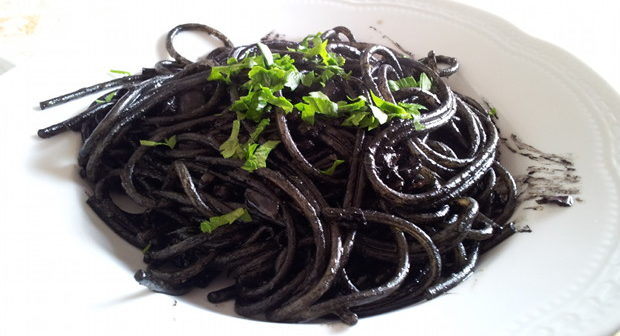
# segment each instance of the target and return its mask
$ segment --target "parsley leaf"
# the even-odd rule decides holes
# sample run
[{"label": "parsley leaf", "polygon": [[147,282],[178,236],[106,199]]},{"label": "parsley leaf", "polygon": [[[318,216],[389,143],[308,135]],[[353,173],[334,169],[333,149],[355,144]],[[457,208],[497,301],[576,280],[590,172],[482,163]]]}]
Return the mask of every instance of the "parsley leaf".
[{"label": "parsley leaf", "polygon": [[152,243],[150,242],[142,249],[142,253],[144,254],[150,250],[152,246]]},{"label": "parsley leaf", "polygon": [[233,122],[230,136],[225,142],[221,144],[219,148],[221,155],[225,158],[229,158],[246,159],[242,168],[250,172],[262,167],[266,167],[266,160],[269,153],[280,141],[266,141],[262,146],[255,143],[260,135],[269,124],[271,120],[267,119],[262,119],[259,123],[254,131],[250,134],[246,143],[242,145],[239,142],[240,122],[239,118]]},{"label": "parsley leaf", "polygon": [[259,66],[254,66],[248,73],[250,80],[243,85],[250,90],[258,90],[261,86],[264,87],[269,88],[274,91],[278,91],[282,89],[287,82],[287,72],[281,69],[274,67],[267,69],[263,67]]},{"label": "parsley leaf", "polygon": [[298,71],[290,71],[288,72],[287,72],[285,87],[287,87],[292,91],[293,91],[298,87],[302,80],[304,76],[303,74]]},{"label": "parsley leaf", "polygon": [[406,111],[409,116],[405,116],[405,117],[401,119],[413,119],[413,123],[415,130],[422,130],[425,128],[423,124],[421,124],[420,119],[420,114],[421,116],[420,110],[426,110],[427,108],[421,104],[409,103],[399,102],[398,106],[402,107]]},{"label": "parsley leaf", "polygon": [[110,70],[109,71],[109,72],[117,74],[119,74],[127,76],[133,75],[129,72],[121,70],[116,70],[112,69]]},{"label": "parsley leaf", "polygon": [[172,149],[176,146],[177,142],[176,135],[174,135],[166,139],[165,140],[164,142],[166,146],[167,146],[171,149]]},{"label": "parsley leaf", "polygon": [[270,119],[261,119],[255,130],[251,133],[249,138],[248,143],[252,143],[256,142],[259,136],[270,123]]},{"label": "parsley leaf", "polygon": [[261,42],[256,42],[257,46],[262,54],[264,58],[266,66],[269,67],[274,64],[274,58],[272,53],[269,47]]},{"label": "parsley leaf", "polygon": [[370,114],[366,111],[361,111],[352,114],[343,121],[342,125],[345,126],[354,126],[359,127],[362,120],[368,116]]},{"label": "parsley leaf", "polygon": [[111,102],[114,97],[116,96],[117,92],[117,90],[106,95],[103,100],[98,99],[94,101],[99,104],[103,103],[106,103]]},{"label": "parsley leaf", "polygon": [[495,107],[491,107],[488,111],[489,112],[487,112],[489,116],[493,117],[497,117],[497,109]]},{"label": "parsley leaf", "polygon": [[280,107],[283,111],[287,113],[291,112],[293,108],[293,104],[287,99],[284,97],[280,96],[276,96],[270,91],[266,91],[268,92],[266,95],[268,103],[274,106]]},{"label": "parsley leaf", "polygon": [[365,118],[370,114],[366,111],[360,111],[362,112],[357,112],[352,114],[347,118],[345,120],[343,124],[343,125],[347,126],[351,125],[356,126],[360,126],[360,124],[364,118]]},{"label": "parsley leaf", "polygon": [[250,69],[255,66],[259,66],[266,67],[264,57],[260,56],[251,56],[245,58],[240,62],[233,57],[227,59],[227,65],[219,66],[215,66],[211,68],[211,72],[209,75],[208,80],[219,80],[223,81],[228,84],[232,83],[231,77],[235,76],[245,69]]},{"label": "parsley leaf", "polygon": [[[333,65],[336,66],[340,66],[344,65],[345,61],[344,57],[328,52],[327,49],[328,40],[322,40],[320,36],[322,33],[316,33],[318,34],[307,36],[300,44],[300,48],[296,51],[302,52],[306,58],[310,59],[314,59],[318,56],[323,64],[327,66]],[[309,46],[309,41],[313,42],[312,43],[312,47]]]},{"label": "parsley leaf", "polygon": [[300,44],[297,50],[291,50],[302,53],[305,58],[319,64],[319,67],[322,71],[317,77],[313,71],[306,74],[303,79],[302,84],[308,87],[315,83],[320,83],[323,87],[327,81],[335,75],[339,75],[347,78],[350,74],[345,72],[342,67],[346,61],[344,57],[327,51],[328,40],[322,40],[320,36],[321,32],[316,34],[307,36]]},{"label": "parsley leaf", "polygon": [[284,97],[280,96],[275,96],[272,91],[272,90],[266,87],[259,86],[258,90],[251,91],[245,96],[240,97],[239,99],[232,104],[230,109],[233,111],[245,113],[245,116],[249,119],[258,122],[262,117],[264,113],[270,110],[270,105],[280,107],[287,113],[292,111],[293,107],[292,103]]},{"label": "parsley leaf", "polygon": [[411,87],[419,87],[419,85],[415,78],[411,76],[409,76],[396,80],[388,80],[388,85],[391,91],[396,91]]},{"label": "parsley leaf", "polygon": [[252,172],[257,169],[266,167],[266,163],[267,157],[272,150],[281,142],[270,140],[260,145],[256,144],[249,144],[246,154],[246,160],[244,164],[241,168],[249,172]]},{"label": "parsley leaf", "polygon": [[315,92],[310,92],[309,95],[303,97],[302,99],[305,103],[300,102],[294,106],[301,112],[302,121],[303,120],[311,124],[314,124],[314,119],[315,113],[324,114],[330,117],[338,117],[338,105],[330,100],[328,96],[321,92],[317,91]]},{"label": "parsley leaf", "polygon": [[336,104],[338,104],[338,112],[341,113],[348,113],[358,111],[365,109],[367,105],[367,101],[366,97],[362,96],[358,96],[358,97],[354,99],[348,98],[348,99],[353,102],[349,103],[345,102],[347,101],[340,101]]},{"label": "parsley leaf", "polygon": [[418,130],[423,129],[423,125],[419,121],[421,109],[427,109],[423,105],[410,103],[404,103],[402,102],[395,104],[386,101],[377,96],[371,91],[371,95],[373,102],[379,110],[385,112],[386,116],[382,116],[371,106],[372,113],[378,119],[381,124],[385,123],[388,119],[397,118],[406,120],[413,119],[413,126]]},{"label": "parsley leaf", "polygon": [[432,88],[432,83],[430,79],[423,71],[420,75],[418,82],[414,77],[410,76],[404,77],[400,79],[396,80],[388,80],[388,85],[391,91],[396,91],[411,87],[418,88],[428,91]]},{"label": "parsley leaf", "polygon": [[[392,116],[396,116],[405,119],[409,119],[405,110],[402,106],[386,101],[374,94],[374,92],[370,91],[373,103],[379,108],[383,111]],[[415,104],[408,104],[413,106]]]},{"label": "parsley leaf", "polygon": [[140,145],[153,147],[154,146],[166,146],[172,149],[176,146],[177,141],[176,139],[176,135],[173,135],[162,142],[158,142],[149,140],[141,140],[139,141]]},{"label": "parsley leaf", "polygon": [[[338,110],[339,114],[351,113],[342,123],[341,126],[353,126],[363,128],[367,128],[369,131],[380,126],[380,123],[372,111],[373,106],[369,105],[367,99],[363,96],[359,96],[354,99],[347,97],[351,103],[343,101],[338,101]],[[379,110],[380,111],[375,111],[381,118],[385,113]]]},{"label": "parsley leaf", "polygon": [[224,214],[220,216],[216,216],[212,217],[207,220],[201,222],[200,227],[201,231],[205,233],[211,233],[216,229],[222,226],[234,223],[236,221],[246,222],[251,222],[252,218],[246,209],[242,208],[238,208],[228,213]]},{"label": "parsley leaf", "polygon": [[422,72],[419,79],[418,84],[419,82],[419,88],[423,90],[428,91],[431,89],[432,83],[430,79],[426,74],[427,73]]},{"label": "parsley leaf", "polygon": [[232,104],[230,108],[232,111],[245,113],[245,116],[252,120],[256,121],[260,119],[267,106],[267,100],[264,94],[262,94],[262,89],[257,91],[250,92],[246,95],[241,97]]},{"label": "parsley leaf", "polygon": [[307,87],[311,87],[314,83],[319,82],[320,78],[316,75],[314,71],[310,71],[303,74],[302,73],[301,84]]},{"label": "parsley leaf", "polygon": [[274,62],[275,65],[280,68],[284,70],[297,70],[297,69],[294,65],[295,60],[288,55],[280,56],[282,55],[275,53],[277,54],[273,54]]},{"label": "parsley leaf", "polygon": [[257,90],[261,86],[270,88],[273,91],[278,91],[286,87],[295,90],[301,81],[302,75],[294,65],[294,60],[288,55],[281,56],[278,54],[272,54],[271,66],[266,66],[256,65],[252,67],[248,73],[249,81],[242,85],[250,91]]},{"label": "parsley leaf", "polygon": [[386,123],[389,117],[388,116],[382,109],[376,106],[371,105],[370,107],[372,114],[380,124],[382,124]]},{"label": "parsley leaf", "polygon": [[336,159],[328,169],[324,170],[320,170],[320,172],[326,175],[331,176],[335,173],[336,168],[340,165],[346,161],[342,160]]},{"label": "parsley leaf", "polygon": [[[307,36],[300,44],[300,46],[297,51],[303,53],[304,57],[310,59],[312,59],[319,55],[323,61],[324,60],[329,57],[326,48],[328,42],[327,40],[323,41],[320,37],[321,33],[316,34]],[[310,40],[312,43],[312,47],[310,47]]]},{"label": "parsley leaf", "polygon": [[240,146],[238,137],[240,128],[240,121],[236,119],[233,123],[230,136],[226,141],[221,144],[219,148],[220,152],[224,158],[230,158],[232,157],[243,158],[243,152],[241,146]]}]

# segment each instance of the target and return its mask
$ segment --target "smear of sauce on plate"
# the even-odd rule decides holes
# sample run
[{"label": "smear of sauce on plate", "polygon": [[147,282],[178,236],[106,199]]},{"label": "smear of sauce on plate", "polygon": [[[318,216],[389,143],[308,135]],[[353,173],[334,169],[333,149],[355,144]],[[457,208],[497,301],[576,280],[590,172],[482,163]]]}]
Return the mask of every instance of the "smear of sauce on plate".
[{"label": "smear of sauce on plate", "polygon": [[570,155],[562,155],[546,153],[530,145],[525,143],[513,133],[509,139],[502,139],[505,146],[512,152],[527,158],[533,162],[527,167],[525,175],[518,176],[516,181],[519,189],[519,199],[522,203],[534,199],[537,205],[525,207],[526,210],[542,210],[545,205],[555,205],[565,207],[569,207],[573,205],[574,201],[581,202],[582,198],[576,197],[580,192],[580,185],[581,177],[577,174],[575,166]]}]

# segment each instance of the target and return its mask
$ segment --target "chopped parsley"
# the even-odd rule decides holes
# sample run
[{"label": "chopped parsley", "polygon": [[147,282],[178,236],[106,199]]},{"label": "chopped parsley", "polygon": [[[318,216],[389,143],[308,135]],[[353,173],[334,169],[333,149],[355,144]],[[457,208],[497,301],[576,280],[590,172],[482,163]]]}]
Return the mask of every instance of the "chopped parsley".
[{"label": "chopped parsley", "polygon": [[100,104],[104,103],[108,103],[112,101],[116,95],[118,93],[115,91],[106,95],[103,100],[98,99],[94,101]]},{"label": "chopped parsley", "polygon": [[346,161],[343,160],[335,159],[332,164],[328,169],[324,170],[320,170],[321,173],[326,175],[331,176],[335,173],[336,168],[340,165]]},{"label": "chopped parsley", "polygon": [[251,120],[257,122],[262,118],[265,113],[270,111],[273,106],[280,107],[284,112],[288,112],[292,111],[293,107],[292,103],[284,97],[274,95],[274,91],[268,88],[260,85],[259,89],[250,92],[233,103],[230,109],[233,111],[243,113],[244,116]]},{"label": "chopped parsley", "polygon": [[388,80],[388,85],[391,91],[396,91],[407,88],[414,87],[419,87],[418,81],[413,77],[412,76],[408,76],[397,80]]},{"label": "chopped parsley", "polygon": [[[330,118],[343,118],[341,125],[364,128],[372,130],[394,118],[410,120],[417,130],[424,129],[420,121],[420,111],[427,108],[419,104],[409,103],[392,103],[382,99],[371,92],[371,100],[361,96],[337,102],[333,101],[324,93],[316,89],[304,95],[297,101],[291,101],[286,94],[296,90],[301,86],[309,88],[325,87],[328,81],[335,76],[340,76],[346,79],[351,75],[342,68],[346,62],[344,57],[328,51],[328,40],[323,40],[320,33],[305,37],[297,48],[288,50],[301,54],[305,61],[314,63],[313,70],[300,72],[295,65],[295,60],[289,55],[282,55],[272,52],[268,46],[260,42],[256,44],[258,51],[253,55],[248,55],[239,60],[233,57],[229,58],[225,65],[212,67],[208,79],[234,85],[240,92],[239,98],[232,103],[229,110],[237,113],[237,120],[233,121],[230,136],[218,147],[223,158],[233,158],[245,161],[242,168],[250,172],[266,166],[267,156],[281,142],[273,140],[265,140],[262,144],[258,142],[259,136],[269,124],[270,115],[276,108],[285,113],[298,112],[303,121],[314,125],[318,114]],[[418,80],[411,76],[388,82],[390,89],[395,91],[410,87],[415,87],[425,90],[430,90],[432,84],[426,73],[421,73]],[[241,137],[241,122],[244,118],[258,124],[254,133]],[[333,174],[337,166],[345,162],[337,159],[330,168],[322,172],[328,175]],[[240,143],[240,137],[248,138],[245,143]]]},{"label": "chopped parsley", "polygon": [[235,221],[239,221],[247,223],[253,221],[249,213],[246,209],[242,208],[238,208],[230,212],[219,216],[211,217],[207,220],[200,222],[200,230],[205,233],[211,233],[216,229],[222,226],[234,223]]},{"label": "chopped parsley", "polygon": [[413,76],[409,76],[396,80],[388,80],[388,85],[391,91],[396,91],[404,89],[413,87],[414,88],[419,88],[426,91],[430,90],[432,86],[432,82],[426,73],[422,72],[418,80],[416,80]]},{"label": "chopped parsley", "polygon": [[110,70],[109,71],[109,72],[117,74],[119,74],[127,76],[131,76],[132,74],[129,72],[121,70],[116,70],[112,69]]},{"label": "chopped parsley", "polygon": [[172,149],[176,146],[177,140],[175,135],[173,135],[162,142],[158,142],[149,140],[140,140],[140,145],[145,146],[166,146]]},{"label": "chopped parsley", "polygon": [[144,254],[148,252],[151,248],[152,247],[152,243],[150,242],[142,249],[142,253]]},{"label": "chopped parsley", "polygon": [[249,138],[248,143],[253,143],[257,141],[260,135],[270,123],[270,119],[262,119],[259,123],[254,131],[250,134]]},{"label": "chopped parsley", "polygon": [[[377,107],[387,115],[386,121],[393,118],[398,118],[406,120],[412,120],[414,126],[417,131],[423,129],[423,125],[419,122],[420,114],[420,110],[427,109],[422,105],[418,104],[408,103],[399,102],[398,104],[394,104],[386,101],[377,96],[371,91],[372,100]],[[381,122],[382,125],[385,122]]]},{"label": "chopped parsley", "polygon": [[260,42],[256,43],[257,46],[261,52],[264,58],[266,66],[269,67],[274,64],[274,58],[272,53],[268,46]]},{"label": "chopped parsley", "polygon": [[252,56],[254,57],[247,57],[240,62],[236,58],[232,57],[227,59],[227,65],[219,66],[212,67],[208,80],[218,80],[223,81],[228,84],[232,84],[232,78],[240,73],[243,69],[249,69],[256,65],[260,65],[265,67],[264,57]]},{"label": "chopped parsley", "polygon": [[240,120],[236,119],[238,120],[233,121],[231,133],[228,139],[220,145],[219,149],[221,154],[225,158],[229,158],[234,157],[241,158],[244,156],[238,139],[240,127]]},{"label": "chopped parsley", "polygon": [[308,36],[301,42],[299,47],[296,51],[301,52],[305,58],[321,63],[326,66],[336,66],[340,67],[345,64],[345,59],[341,56],[327,51],[328,40],[323,40],[320,38],[321,33],[316,33],[318,34]]},{"label": "chopped parsley", "polygon": [[303,102],[301,102],[295,105],[295,108],[301,112],[301,119],[313,125],[314,125],[314,117],[316,113],[323,114],[329,117],[338,117],[338,105],[330,100],[328,96],[321,92],[317,91],[315,92],[310,92],[309,95],[302,97]]},{"label": "chopped parsley", "polygon": [[268,140],[261,144],[256,143],[260,135],[269,124],[269,119],[262,119],[259,123],[254,131],[250,134],[246,143],[241,145],[239,141],[240,120],[238,119],[233,122],[230,136],[225,142],[221,144],[219,148],[221,155],[225,158],[235,158],[245,160],[242,169],[252,173],[256,169],[266,167],[266,161],[269,154],[281,141]]},{"label": "chopped parsley", "polygon": [[492,117],[496,117],[497,119],[497,109],[494,107],[490,107],[487,113],[488,113],[488,115]]},{"label": "chopped parsley", "polygon": [[432,83],[429,77],[423,72],[420,76],[418,83],[419,84],[419,88],[423,90],[428,91],[431,89],[432,85]]},{"label": "chopped parsley", "polygon": [[302,84],[309,87],[315,84],[319,84],[323,87],[325,86],[328,80],[337,75],[347,78],[351,75],[342,68],[346,61],[344,57],[327,51],[328,40],[322,40],[320,36],[321,32],[314,35],[309,35],[305,38],[302,41],[297,49],[290,49],[290,51],[295,51],[303,54],[304,58],[317,64],[317,68],[321,70],[318,75],[313,71],[306,73],[303,79]]},{"label": "chopped parsley", "polygon": [[266,163],[267,157],[272,150],[280,143],[280,141],[270,140],[260,144],[250,144],[246,151],[246,159],[244,164],[241,168],[249,172],[253,172],[255,170],[259,168],[266,168]]}]

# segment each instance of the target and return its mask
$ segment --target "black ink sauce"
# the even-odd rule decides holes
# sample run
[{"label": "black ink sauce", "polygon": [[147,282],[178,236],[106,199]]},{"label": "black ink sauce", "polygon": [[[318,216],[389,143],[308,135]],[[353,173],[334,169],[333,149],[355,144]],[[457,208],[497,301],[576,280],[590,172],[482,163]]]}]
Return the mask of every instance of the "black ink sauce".
[{"label": "black ink sauce", "polygon": [[556,205],[564,207],[569,207],[573,205],[575,201],[582,202],[580,198],[574,196],[580,194],[580,185],[581,177],[576,174],[576,170],[573,162],[569,155],[562,155],[546,153],[532,146],[525,143],[515,135],[511,134],[510,139],[502,138],[502,141],[506,148],[512,152],[527,158],[534,162],[528,166],[524,175],[515,177],[519,191],[519,203],[523,203],[534,199],[538,205],[525,207],[523,209],[538,211],[544,209],[543,205]]},{"label": "black ink sauce", "polygon": [[285,36],[284,34],[276,33],[275,31],[271,31],[259,40],[262,42],[272,40],[279,40],[284,38]]},{"label": "black ink sauce", "polygon": [[400,51],[408,56],[412,58],[415,57],[413,53],[405,49],[397,42],[392,39],[374,26],[369,26],[369,28],[373,30],[382,35],[382,39],[383,38],[389,41]]},{"label": "black ink sauce", "polygon": [[558,196],[544,196],[536,200],[536,203],[541,204],[556,204],[563,207],[569,207],[573,205],[574,201],[572,196],[568,195],[562,195]]}]

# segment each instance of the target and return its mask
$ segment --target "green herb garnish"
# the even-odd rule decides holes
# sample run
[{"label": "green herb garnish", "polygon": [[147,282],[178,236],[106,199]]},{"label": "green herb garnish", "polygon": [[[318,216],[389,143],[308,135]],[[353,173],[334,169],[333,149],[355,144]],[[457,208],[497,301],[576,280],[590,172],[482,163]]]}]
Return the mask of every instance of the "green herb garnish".
[{"label": "green herb garnish", "polygon": [[266,167],[267,155],[281,142],[270,140],[260,145],[256,143],[259,136],[270,123],[269,119],[262,119],[259,123],[254,131],[250,134],[247,142],[242,145],[239,142],[240,120],[236,119],[233,123],[230,136],[225,142],[221,144],[219,148],[220,152],[224,158],[235,158],[245,160],[242,168],[247,171],[252,172],[257,169]]},{"label": "green herb garnish", "polygon": [[320,77],[316,75],[314,71],[310,71],[303,74],[302,75],[301,80],[301,84],[307,87],[308,87],[312,86],[315,82],[319,82],[320,81]]},{"label": "green herb garnish", "polygon": [[418,104],[406,103],[402,103],[394,104],[386,101],[377,96],[371,91],[371,96],[374,104],[381,110],[387,114],[387,119],[398,118],[406,120],[413,120],[414,127],[418,130],[422,129],[423,125],[419,122],[420,114],[420,110],[427,108],[422,105]]},{"label": "green herb garnish", "polygon": [[221,66],[216,66],[211,68],[211,72],[207,80],[219,80],[223,81],[228,84],[231,84],[232,82],[231,78],[238,74],[245,69],[249,69],[257,65],[264,67],[266,67],[264,59],[262,56],[254,56],[250,57],[247,57],[240,62],[236,58],[232,57],[227,59],[227,65]]},{"label": "green herb garnish", "polygon": [[116,70],[112,69],[110,70],[109,71],[109,72],[117,74],[119,74],[127,76],[131,76],[132,74],[129,72],[121,70]]},{"label": "green herb garnish", "polygon": [[224,214],[220,216],[215,216],[208,219],[200,223],[200,230],[205,233],[211,233],[216,229],[222,226],[234,223],[236,221],[246,222],[251,222],[252,218],[247,210],[243,208],[238,208],[228,213]]},{"label": "green herb garnish", "polygon": [[219,149],[221,154],[225,158],[229,158],[233,157],[242,158],[243,156],[243,152],[238,139],[240,127],[240,120],[234,120],[232,126],[231,133],[228,139],[220,145]]},{"label": "green herb garnish", "polygon": [[411,76],[407,76],[397,80],[388,80],[388,85],[391,91],[396,91],[412,87],[416,88],[420,86],[419,85],[415,78]]},{"label": "green herb garnish", "polygon": [[247,149],[246,156],[246,160],[244,164],[241,168],[249,172],[252,172],[257,169],[266,167],[266,161],[269,154],[281,141],[270,140],[260,145],[256,144],[250,144]]},{"label": "green herb garnish", "polygon": [[371,130],[380,126],[379,120],[375,117],[370,109],[367,99],[363,96],[360,96],[354,99],[348,98],[350,102],[340,101],[338,103],[338,112],[342,115],[349,115],[342,123],[343,126],[350,126],[364,128]]},{"label": "green herb garnish", "polygon": [[291,112],[293,108],[292,103],[284,97],[280,96],[275,96],[273,91],[267,87],[260,86],[257,90],[249,92],[247,95],[241,97],[231,105],[230,110],[242,113],[249,119],[257,122],[262,118],[264,113],[270,111],[272,106],[280,107],[285,112]]},{"label": "green herb garnish", "polygon": [[172,149],[176,146],[177,141],[175,135],[173,135],[162,142],[158,142],[149,140],[140,140],[140,145],[147,146],[166,146]]},{"label": "green herb garnish", "polygon": [[249,138],[248,143],[255,143],[260,135],[264,130],[270,123],[270,119],[261,119],[259,123],[254,131],[250,134]]},{"label": "green herb garnish", "polygon": [[[328,43],[319,33],[305,38],[294,51],[301,54],[305,60],[315,63],[314,70],[302,73],[295,66],[295,61],[291,56],[272,53],[268,46],[260,42],[255,44],[260,52],[240,59],[229,58],[226,65],[212,67],[208,79],[222,81],[228,84],[235,83],[242,92],[238,99],[232,103],[229,110],[237,113],[238,117],[233,123],[230,136],[219,148],[223,157],[244,160],[243,169],[251,172],[266,165],[267,156],[280,142],[269,139],[262,144],[257,143],[259,134],[265,129],[269,122],[269,115],[276,107],[288,114],[295,108],[299,112],[302,120],[314,125],[317,114],[330,118],[344,117],[342,125],[365,128],[371,131],[393,118],[398,118],[412,120],[414,126],[417,130],[424,128],[420,121],[420,110],[425,109],[422,105],[410,103],[390,103],[371,93],[371,102],[362,96],[344,101],[334,102],[323,92],[313,91],[302,97],[301,101],[293,102],[285,97],[286,92],[295,90],[301,85],[306,87],[323,86],[334,76],[340,76],[346,79],[351,75],[344,70],[345,58],[327,50]],[[418,87],[425,90],[430,89],[432,83],[426,74],[422,72],[419,81],[410,76],[388,83],[393,91],[409,87]],[[240,143],[240,122],[244,118],[260,124],[244,144]],[[327,169],[326,173],[332,173],[340,163],[334,163],[333,169]]]},{"label": "green herb garnish", "polygon": [[426,73],[422,72],[418,80],[411,76],[404,77],[400,79],[396,80],[388,80],[388,85],[391,91],[396,91],[404,89],[413,87],[414,88],[419,88],[426,91],[430,90],[432,86],[432,82]]},{"label": "green herb garnish", "polygon": [[117,92],[115,91],[106,95],[103,100],[98,99],[94,101],[100,104],[104,103],[108,103],[112,101],[112,99],[116,96]]},{"label": "green herb garnish", "polygon": [[497,109],[495,107],[491,107],[488,111],[489,112],[487,112],[489,116],[493,117],[497,117]]},{"label": "green herb garnish", "polygon": [[419,79],[418,84],[419,84],[419,88],[423,90],[428,91],[431,89],[432,83],[430,79],[426,74],[427,73],[422,72]]},{"label": "green herb garnish", "polygon": [[152,243],[150,242],[142,249],[142,253],[144,254],[149,251],[152,246]]},{"label": "green herb garnish", "polygon": [[340,165],[346,161],[343,160],[335,159],[332,164],[328,169],[324,170],[320,170],[321,173],[326,175],[331,176],[335,173],[336,168]]},{"label": "green herb garnish", "polygon": [[260,51],[263,55],[265,62],[266,66],[269,67],[274,64],[274,58],[272,53],[268,46],[260,42],[257,42],[256,44]]},{"label": "green herb garnish", "polygon": [[308,36],[301,42],[299,48],[295,51],[301,52],[305,58],[322,62],[323,65],[327,66],[331,65],[342,66],[345,62],[344,57],[328,52],[327,49],[328,40],[322,40],[320,36],[322,33],[316,33],[318,34]]},{"label": "green herb garnish", "polygon": [[291,51],[301,52],[307,60],[317,63],[318,67],[322,71],[317,75],[312,71],[304,75],[302,82],[302,84],[309,87],[317,83],[324,87],[329,79],[337,75],[347,78],[350,74],[345,72],[342,67],[346,61],[343,56],[328,52],[327,49],[328,40],[322,40],[320,36],[321,32],[314,35],[309,35],[302,41],[297,49],[291,49]]},{"label": "green herb garnish", "polygon": [[316,92],[310,92],[309,95],[303,97],[302,99],[304,103],[299,103],[295,105],[295,108],[299,110],[301,113],[302,120],[314,125],[314,117],[316,113],[323,114],[330,117],[338,117],[338,105],[330,100],[328,96],[321,92]]}]

